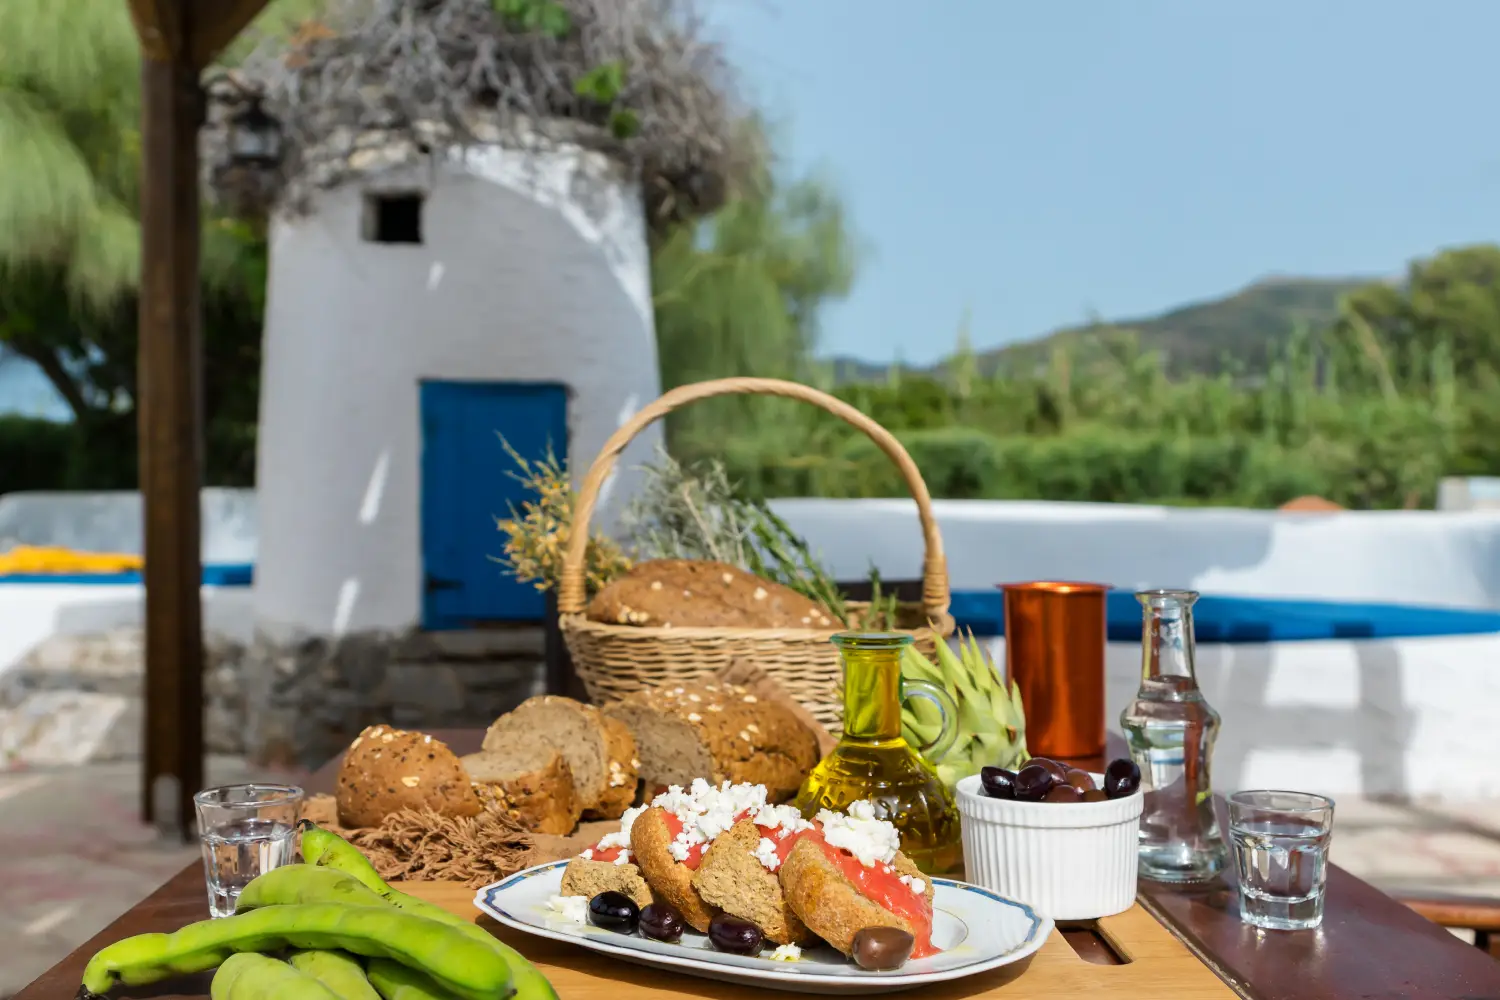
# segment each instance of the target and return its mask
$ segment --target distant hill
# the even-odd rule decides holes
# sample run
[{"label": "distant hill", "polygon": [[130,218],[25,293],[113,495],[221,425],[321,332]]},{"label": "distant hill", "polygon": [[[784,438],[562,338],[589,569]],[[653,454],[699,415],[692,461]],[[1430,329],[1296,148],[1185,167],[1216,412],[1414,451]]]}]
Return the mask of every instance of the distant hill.
[{"label": "distant hill", "polygon": [[[1233,358],[1246,373],[1265,372],[1272,348],[1300,324],[1316,329],[1334,321],[1342,296],[1377,279],[1270,278],[1220,299],[1188,304],[1153,317],[1111,321],[1059,330],[1040,338],[978,353],[978,369],[987,375],[999,368],[1022,371],[1046,364],[1055,346],[1082,344],[1117,331],[1135,331],[1143,349],[1163,352],[1171,372],[1219,372],[1226,357]],[[885,378],[889,367],[839,357],[833,363],[839,382]]]}]

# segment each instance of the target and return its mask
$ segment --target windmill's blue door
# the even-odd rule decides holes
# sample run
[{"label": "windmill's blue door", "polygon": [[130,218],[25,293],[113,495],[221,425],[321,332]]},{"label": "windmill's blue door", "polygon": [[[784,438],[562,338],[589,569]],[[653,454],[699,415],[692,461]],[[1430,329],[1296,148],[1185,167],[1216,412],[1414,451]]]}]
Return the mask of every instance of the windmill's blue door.
[{"label": "windmill's blue door", "polygon": [[513,474],[520,471],[505,449],[505,442],[527,460],[542,459],[550,448],[560,461],[567,458],[567,390],[562,385],[502,382],[424,381],[421,385],[421,545],[423,561],[423,625],[428,630],[471,629],[492,623],[542,621],[545,613],[545,597],[530,584],[520,583],[496,560],[502,556],[505,538],[496,523],[531,497]]}]

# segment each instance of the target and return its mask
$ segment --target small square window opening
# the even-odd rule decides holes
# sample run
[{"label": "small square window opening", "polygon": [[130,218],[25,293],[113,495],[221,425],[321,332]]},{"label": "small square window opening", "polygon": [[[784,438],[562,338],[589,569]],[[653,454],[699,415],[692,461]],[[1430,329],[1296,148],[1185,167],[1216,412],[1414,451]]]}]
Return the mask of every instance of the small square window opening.
[{"label": "small square window opening", "polygon": [[362,236],[365,241],[384,244],[419,244],[423,243],[422,222],[423,195],[418,192],[370,192],[365,194],[362,224]]}]

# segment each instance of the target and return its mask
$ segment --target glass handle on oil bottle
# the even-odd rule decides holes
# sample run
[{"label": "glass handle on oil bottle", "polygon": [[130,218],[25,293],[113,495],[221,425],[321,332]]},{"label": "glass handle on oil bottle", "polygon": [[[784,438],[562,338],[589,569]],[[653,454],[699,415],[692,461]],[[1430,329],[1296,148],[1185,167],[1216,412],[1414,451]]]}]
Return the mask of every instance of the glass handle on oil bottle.
[{"label": "glass handle on oil bottle", "polygon": [[1122,711],[1121,720],[1132,758],[1141,770],[1145,801],[1139,831],[1139,870],[1142,877],[1165,882],[1194,882],[1210,879],[1223,868],[1227,853],[1214,809],[1211,772],[1212,753],[1220,726],[1220,716],[1204,699],[1197,682],[1192,608],[1199,594],[1185,590],[1147,590],[1135,595],[1143,608],[1141,684],[1135,700]]},{"label": "glass handle on oil bottle", "polygon": [[958,735],[959,714],[957,707],[949,693],[937,684],[924,680],[903,678],[900,683],[900,694],[902,703],[914,698],[926,700],[935,707],[939,715],[938,731],[929,742],[913,747],[920,756],[936,766],[952,747]]}]

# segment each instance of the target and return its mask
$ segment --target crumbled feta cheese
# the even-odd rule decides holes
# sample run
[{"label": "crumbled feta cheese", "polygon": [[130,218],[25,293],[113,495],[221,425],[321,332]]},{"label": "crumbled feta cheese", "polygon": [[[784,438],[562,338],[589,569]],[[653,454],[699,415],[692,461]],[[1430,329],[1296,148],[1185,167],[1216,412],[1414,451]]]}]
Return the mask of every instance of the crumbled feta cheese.
[{"label": "crumbled feta cheese", "polygon": [[771,961],[791,962],[795,962],[799,960],[801,955],[801,950],[796,944],[785,944],[777,947],[772,953],[770,957]]},{"label": "crumbled feta cheese", "polygon": [[766,805],[754,817],[755,824],[763,829],[778,830],[778,839],[783,839],[795,833],[814,828],[812,823],[803,818],[801,813],[794,805]]},{"label": "crumbled feta cheese", "polygon": [[631,863],[632,857],[630,849],[623,849],[614,862],[616,866]]},{"label": "crumbled feta cheese", "polygon": [[868,800],[860,800],[850,804],[846,816],[823,809],[816,815],[816,822],[822,825],[824,837],[828,845],[848,851],[866,867],[873,867],[878,862],[891,863],[900,845],[899,834],[893,825],[875,817],[874,804]]},{"label": "crumbled feta cheese", "polygon": [[755,851],[755,858],[769,871],[775,872],[780,864],[775,842],[770,839],[762,837],[759,842]]},{"label": "crumbled feta cheese", "polygon": [[618,761],[612,760],[609,763],[609,771],[610,775],[609,782],[610,787],[618,787],[626,783],[626,778],[622,768]]},{"label": "crumbled feta cheese", "polygon": [[548,902],[548,908],[556,912],[568,921],[582,925],[587,923],[587,913],[588,901],[586,897],[580,896],[559,896],[552,896]]},{"label": "crumbled feta cheese", "polygon": [[622,815],[620,821],[620,830],[615,833],[607,834],[601,838],[597,845],[599,849],[623,848],[627,849],[631,846],[630,833],[634,822],[640,815],[646,811],[647,806],[638,806],[627,810]]},{"label": "crumbled feta cheese", "polygon": [[686,860],[694,849],[713,840],[733,826],[738,816],[745,814],[755,815],[765,808],[767,792],[763,785],[733,784],[727,781],[716,787],[701,779],[696,779],[688,790],[674,785],[653,800],[652,804],[673,815],[681,825],[681,831],[669,846],[669,851],[678,862]]},{"label": "crumbled feta cheese", "polygon": [[920,895],[925,894],[926,888],[926,882],[920,878],[904,874],[899,877],[900,882],[910,888],[913,893]]},{"label": "crumbled feta cheese", "polygon": [[593,850],[590,848],[582,851],[579,856],[584,860],[593,860]]}]

